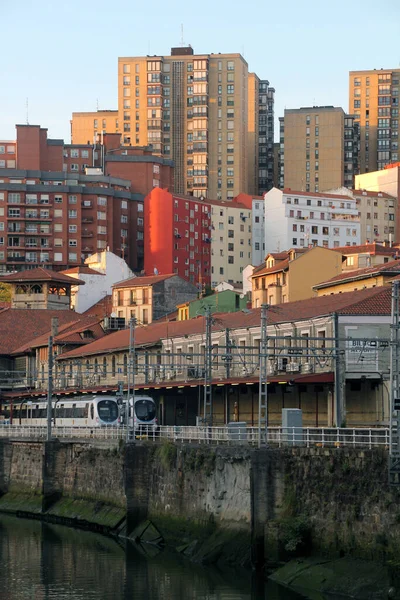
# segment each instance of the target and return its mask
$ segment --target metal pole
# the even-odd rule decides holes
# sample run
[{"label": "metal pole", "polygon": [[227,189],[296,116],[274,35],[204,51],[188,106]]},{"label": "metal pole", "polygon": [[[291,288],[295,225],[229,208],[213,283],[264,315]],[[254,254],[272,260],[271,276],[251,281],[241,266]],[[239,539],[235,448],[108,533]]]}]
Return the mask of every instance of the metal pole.
[{"label": "metal pole", "polygon": [[48,341],[48,379],[47,402],[47,441],[51,441],[52,433],[51,434],[52,422],[52,406],[53,384],[53,337],[51,334]]},{"label": "metal pole", "polygon": [[335,424],[337,428],[341,427],[345,417],[343,407],[343,394],[341,376],[340,356],[339,341],[339,326],[338,313],[333,313],[333,334],[335,347],[334,354],[335,365],[334,366],[334,401],[335,415],[334,413]]},{"label": "metal pole", "polygon": [[[126,442],[135,441],[135,429],[133,432],[133,438],[131,441],[130,438],[129,420],[130,416],[130,400],[132,395],[132,410],[133,428],[134,430],[134,390],[135,382],[133,368],[134,337],[134,331],[135,319],[131,317],[129,325],[129,343],[128,360],[127,383],[127,392],[126,413],[125,411],[126,419]],[[132,384],[132,393],[131,395],[131,382]]]},{"label": "metal pole", "polygon": [[400,398],[399,379],[400,359],[400,322],[399,291],[400,281],[393,281],[392,286],[391,337],[390,360],[390,407],[389,450],[389,484],[394,485],[400,485]]},{"label": "metal pole", "polygon": [[212,387],[211,383],[212,379],[212,341],[211,332],[212,326],[211,307],[207,305],[205,318],[206,324],[205,354],[204,384],[204,423],[212,426]]},{"label": "metal pole", "polygon": [[260,331],[261,335],[260,340],[259,367],[259,400],[258,423],[258,446],[260,447],[262,443],[262,424],[264,421],[265,439],[265,444],[267,444],[268,438],[268,403],[267,380],[268,339],[267,328],[268,304],[262,304],[261,309],[261,327]]},{"label": "metal pole", "polygon": [[231,370],[231,364],[232,356],[231,349],[230,336],[230,332],[229,328],[225,328],[225,341],[226,349],[225,353],[226,363],[226,376],[228,380],[230,378]]}]

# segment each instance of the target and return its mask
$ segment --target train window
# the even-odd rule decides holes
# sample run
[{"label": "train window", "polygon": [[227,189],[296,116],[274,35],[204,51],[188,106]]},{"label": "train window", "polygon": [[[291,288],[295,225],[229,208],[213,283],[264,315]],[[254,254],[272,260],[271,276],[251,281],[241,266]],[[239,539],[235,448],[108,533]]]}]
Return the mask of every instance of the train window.
[{"label": "train window", "polygon": [[94,418],[94,406],[95,405],[91,404],[90,409],[90,414],[92,421]]},{"label": "train window", "polygon": [[72,409],[71,413],[72,412],[71,416],[72,418],[76,418],[78,417],[77,413],[77,409],[76,404],[74,404],[72,405]]},{"label": "train window", "polygon": [[61,403],[60,408],[59,418],[63,418],[65,417],[64,404],[62,404]]}]

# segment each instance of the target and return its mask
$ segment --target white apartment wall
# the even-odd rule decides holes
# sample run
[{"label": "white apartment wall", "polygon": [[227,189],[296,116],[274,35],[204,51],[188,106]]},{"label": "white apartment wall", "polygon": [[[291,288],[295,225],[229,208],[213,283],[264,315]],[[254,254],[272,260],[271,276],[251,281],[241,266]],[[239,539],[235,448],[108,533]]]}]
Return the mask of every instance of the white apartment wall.
[{"label": "white apartment wall", "polygon": [[258,266],[264,261],[265,255],[265,209],[264,205],[265,203],[263,199],[252,199],[252,254],[251,263]]},{"label": "white apartment wall", "polygon": [[78,313],[83,313],[107,295],[108,293],[105,287],[105,277],[99,273],[98,275],[81,273],[67,274],[71,277],[85,281],[85,285],[73,286],[71,289],[71,307]]},{"label": "white apartment wall", "polygon": [[85,260],[85,264],[92,269],[98,271],[99,275],[79,273],[69,275],[85,281],[85,285],[78,286],[72,290],[72,297],[71,302],[75,307],[75,311],[79,313],[83,313],[106,296],[111,294],[113,285],[120,281],[134,276],[132,271],[123,259],[109,251],[103,251],[90,256]]},{"label": "white apartment wall", "polygon": [[392,168],[363,174],[355,176],[355,189],[360,190],[379,191],[384,192],[397,198],[398,194],[398,190],[400,173],[400,168]]},{"label": "white apartment wall", "polygon": [[244,269],[242,274],[243,276],[243,294],[251,293],[252,289],[252,283],[251,278],[253,274],[255,267],[252,265],[247,265]]},{"label": "white apartment wall", "polygon": [[326,196],[309,196],[305,193],[284,193],[274,188],[265,195],[266,225],[266,253],[280,251],[293,247],[307,247],[311,244],[331,248],[349,245],[359,245],[361,241],[361,231],[357,205],[355,200],[349,197],[337,198]]},{"label": "white apartment wall", "polygon": [[288,224],[285,212],[285,206],[282,201],[283,196],[283,192],[276,188],[273,188],[264,195],[265,213],[265,257],[269,252],[274,252],[287,250],[290,246],[288,234]]}]

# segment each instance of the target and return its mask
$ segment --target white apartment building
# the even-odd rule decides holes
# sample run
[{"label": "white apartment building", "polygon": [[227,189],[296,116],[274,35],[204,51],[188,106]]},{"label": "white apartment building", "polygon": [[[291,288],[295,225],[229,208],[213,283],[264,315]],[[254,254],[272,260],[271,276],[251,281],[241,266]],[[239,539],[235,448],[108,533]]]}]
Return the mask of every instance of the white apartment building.
[{"label": "white apartment building", "polygon": [[236,286],[242,286],[242,271],[252,260],[252,211],[242,204],[237,202],[223,202],[207,200],[211,207],[212,234],[211,253],[211,284],[213,288],[224,281]]},{"label": "white apartment building", "polygon": [[293,191],[288,189],[280,190],[274,188],[265,194],[265,253],[281,251],[290,248],[316,246],[335,248],[336,247],[356,245],[360,245],[360,220],[355,199],[345,195]]}]

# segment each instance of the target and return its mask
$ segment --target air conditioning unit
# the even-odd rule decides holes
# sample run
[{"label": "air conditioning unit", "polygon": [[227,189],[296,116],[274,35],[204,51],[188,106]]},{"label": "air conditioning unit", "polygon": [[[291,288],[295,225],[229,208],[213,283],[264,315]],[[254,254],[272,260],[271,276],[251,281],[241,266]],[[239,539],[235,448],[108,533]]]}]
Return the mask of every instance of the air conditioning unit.
[{"label": "air conditioning unit", "polygon": [[313,367],[312,363],[304,363],[302,366],[302,372],[305,373],[312,373],[313,371]]},{"label": "air conditioning unit", "polygon": [[300,364],[297,362],[293,362],[293,361],[289,363],[286,368],[286,371],[294,373],[295,372],[299,372],[300,370]]}]

